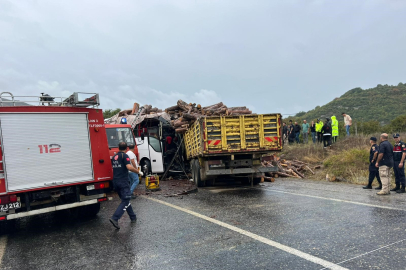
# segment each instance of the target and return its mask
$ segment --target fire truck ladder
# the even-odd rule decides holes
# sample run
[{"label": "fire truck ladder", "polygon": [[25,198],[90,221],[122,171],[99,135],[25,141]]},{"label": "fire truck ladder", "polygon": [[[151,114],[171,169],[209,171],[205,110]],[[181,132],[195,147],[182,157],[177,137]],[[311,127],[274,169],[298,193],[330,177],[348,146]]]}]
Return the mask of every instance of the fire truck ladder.
[{"label": "fire truck ladder", "polygon": [[132,129],[134,129],[136,126],[136,122],[140,116],[144,109],[144,106],[141,106],[135,115],[135,117],[132,123],[131,128]]}]

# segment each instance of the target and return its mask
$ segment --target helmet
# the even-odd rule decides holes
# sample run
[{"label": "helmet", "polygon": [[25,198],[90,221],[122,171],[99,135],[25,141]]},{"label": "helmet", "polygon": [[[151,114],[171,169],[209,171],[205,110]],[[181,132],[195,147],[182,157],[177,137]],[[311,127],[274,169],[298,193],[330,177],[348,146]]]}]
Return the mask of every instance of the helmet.
[{"label": "helmet", "polygon": [[126,118],[122,118],[120,122],[122,124],[127,124],[127,119]]}]

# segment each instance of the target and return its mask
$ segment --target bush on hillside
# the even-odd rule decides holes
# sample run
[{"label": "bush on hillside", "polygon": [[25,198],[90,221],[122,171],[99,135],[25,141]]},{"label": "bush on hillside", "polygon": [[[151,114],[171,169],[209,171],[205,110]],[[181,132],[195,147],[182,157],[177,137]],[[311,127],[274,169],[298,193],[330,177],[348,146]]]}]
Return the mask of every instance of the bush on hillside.
[{"label": "bush on hillside", "polygon": [[353,180],[356,175],[358,179],[360,175],[365,176],[369,163],[369,153],[367,149],[358,149],[354,148],[352,149],[348,149],[338,153],[339,154],[329,156],[323,163],[324,167],[326,168],[326,172],[338,177]]}]

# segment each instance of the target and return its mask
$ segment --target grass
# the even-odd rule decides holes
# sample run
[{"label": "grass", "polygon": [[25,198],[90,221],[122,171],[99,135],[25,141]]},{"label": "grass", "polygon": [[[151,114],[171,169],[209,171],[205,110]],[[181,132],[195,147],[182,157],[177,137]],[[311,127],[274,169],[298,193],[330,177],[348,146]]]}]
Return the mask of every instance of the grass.
[{"label": "grass", "polygon": [[[285,145],[283,149],[281,157],[288,159],[297,159],[307,163],[312,167],[320,165],[321,169],[316,171],[316,175],[307,174],[306,177],[319,180],[326,180],[326,175],[328,174],[330,178],[334,176],[338,179],[351,183],[366,185],[368,181],[369,152],[370,146],[369,141],[370,135],[358,135],[340,139],[329,149],[324,149],[322,144],[309,142],[309,144],[299,144]],[[389,142],[394,143],[393,138]],[[379,139],[378,135],[374,136]],[[394,182],[393,174],[392,173],[393,182]]]}]

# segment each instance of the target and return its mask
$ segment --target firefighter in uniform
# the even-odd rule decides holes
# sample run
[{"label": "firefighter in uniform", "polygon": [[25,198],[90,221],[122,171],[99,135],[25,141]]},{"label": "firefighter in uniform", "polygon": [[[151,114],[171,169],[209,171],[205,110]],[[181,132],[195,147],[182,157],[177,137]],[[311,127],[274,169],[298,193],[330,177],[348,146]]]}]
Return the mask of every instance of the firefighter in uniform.
[{"label": "firefighter in uniform", "polygon": [[369,181],[367,186],[363,187],[365,189],[372,189],[372,184],[376,176],[379,186],[374,189],[379,190],[383,189],[382,188],[382,183],[379,175],[379,171],[376,167],[375,165],[377,158],[379,150],[379,146],[376,144],[377,140],[375,137],[371,137],[370,140],[370,146],[371,144],[369,162],[370,162],[369,167]]},{"label": "firefighter in uniform", "polygon": [[121,202],[113,215],[109,220],[116,229],[120,229],[118,222],[124,213],[127,212],[132,222],[136,222],[137,218],[130,203],[131,195],[129,177],[129,171],[133,172],[138,174],[140,172],[132,166],[129,156],[126,154],[127,146],[126,142],[119,142],[119,151],[116,155],[112,157],[111,161],[113,169],[113,185],[115,190],[118,194]]},{"label": "firefighter in uniform", "polygon": [[395,188],[390,191],[395,191],[398,193],[405,193],[405,177],[404,164],[406,153],[406,145],[405,143],[401,141],[400,135],[396,133],[393,136],[395,143],[393,150],[394,167],[392,168],[394,169],[396,186]]}]

